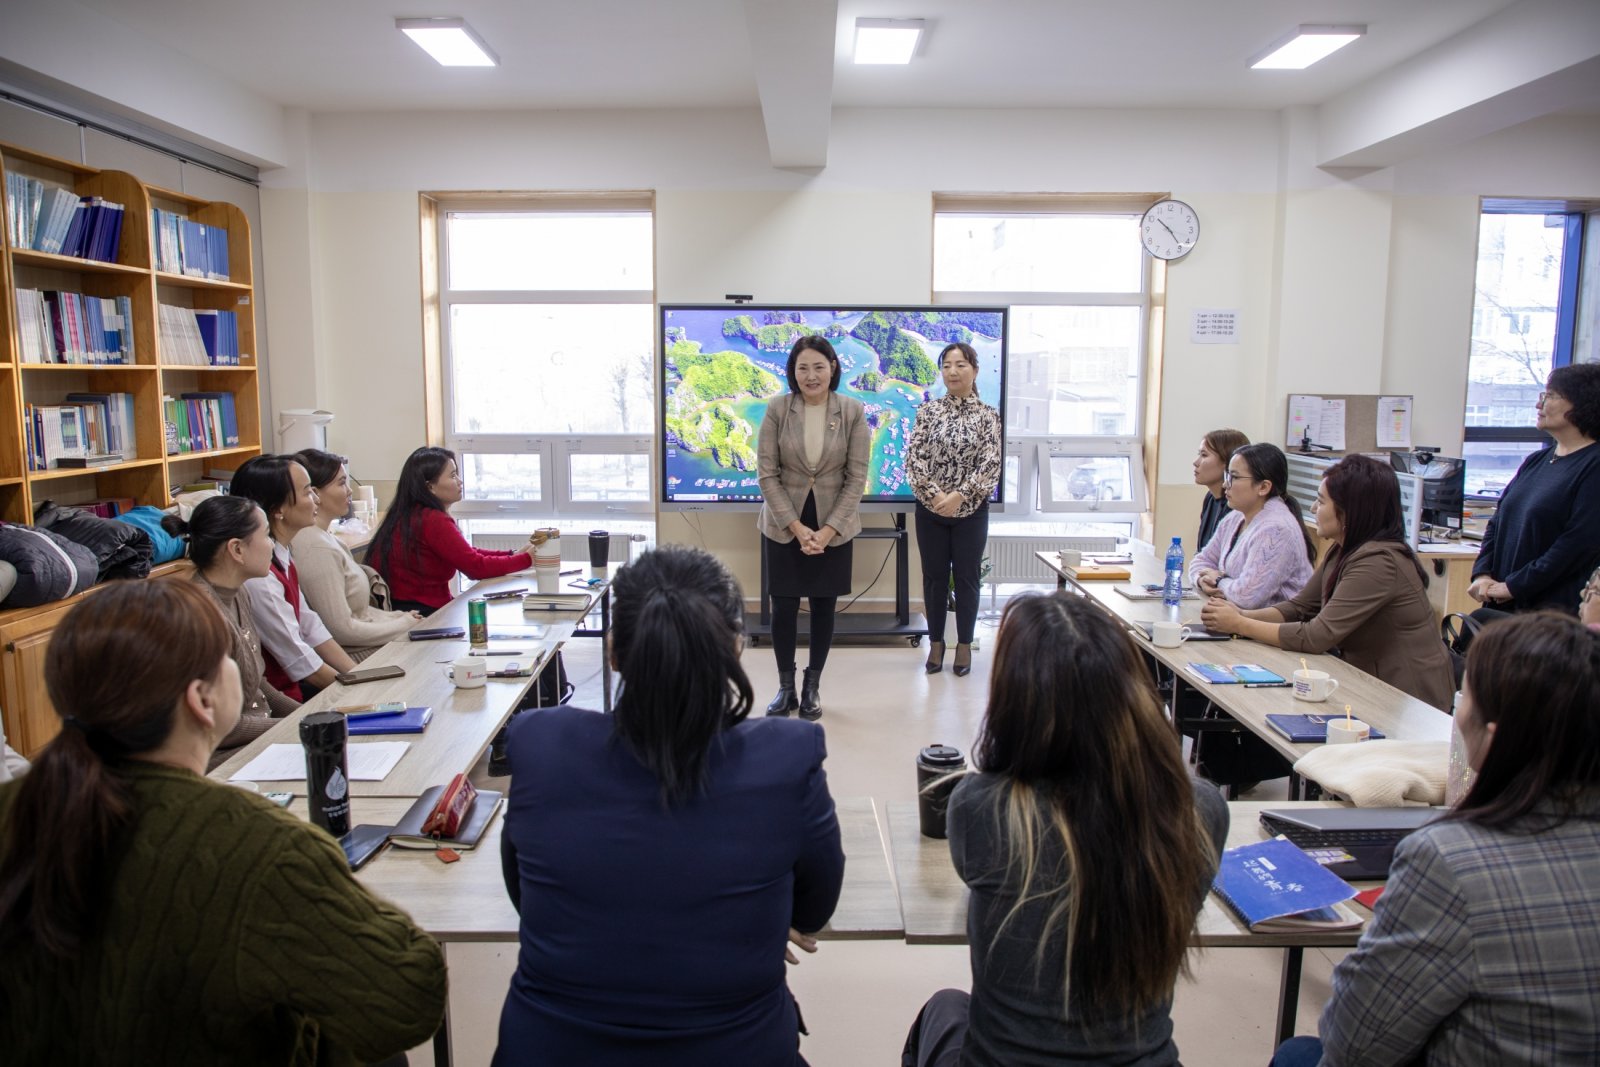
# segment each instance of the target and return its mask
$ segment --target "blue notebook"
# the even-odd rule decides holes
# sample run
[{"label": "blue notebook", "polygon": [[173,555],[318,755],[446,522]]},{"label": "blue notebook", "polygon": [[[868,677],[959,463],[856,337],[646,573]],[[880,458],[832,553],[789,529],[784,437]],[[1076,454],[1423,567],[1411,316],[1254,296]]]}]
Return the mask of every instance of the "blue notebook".
[{"label": "blue notebook", "polygon": [[1187,669],[1210,684],[1241,684],[1247,687],[1287,687],[1290,683],[1283,677],[1256,664],[1219,664],[1190,662]]},{"label": "blue notebook", "polygon": [[1337,929],[1361,926],[1362,919],[1341,904],[1354,897],[1357,890],[1322,866],[1295,844],[1279,837],[1224,851],[1212,889],[1253,930]]},{"label": "blue notebook", "polygon": [[408,707],[404,711],[392,712],[353,713],[347,716],[348,735],[355,736],[413,733],[421,733],[431,719],[433,711],[431,707]]},{"label": "blue notebook", "polygon": [[[1327,739],[1327,721],[1331,716],[1308,714],[1267,714],[1267,724],[1294,743],[1325,743]],[[1374,727],[1370,727],[1369,739],[1382,739],[1386,736]]]}]

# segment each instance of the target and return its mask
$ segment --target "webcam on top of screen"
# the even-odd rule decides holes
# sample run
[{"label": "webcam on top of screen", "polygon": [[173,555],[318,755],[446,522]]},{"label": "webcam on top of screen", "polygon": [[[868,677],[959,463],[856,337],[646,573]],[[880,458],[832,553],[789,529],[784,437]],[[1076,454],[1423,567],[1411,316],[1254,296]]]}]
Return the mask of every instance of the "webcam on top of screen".
[{"label": "webcam on top of screen", "polygon": [[724,295],[724,299],[736,304],[745,304],[750,302],[754,299],[752,294],[735,294],[732,293]]}]

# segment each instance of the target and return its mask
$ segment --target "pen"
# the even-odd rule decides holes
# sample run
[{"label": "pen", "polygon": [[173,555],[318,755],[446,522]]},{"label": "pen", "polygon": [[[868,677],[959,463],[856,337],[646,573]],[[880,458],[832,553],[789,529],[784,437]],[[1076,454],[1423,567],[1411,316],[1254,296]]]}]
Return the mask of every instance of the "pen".
[{"label": "pen", "polygon": [[346,715],[347,721],[368,721],[386,718],[404,716],[405,710],[397,711],[381,711],[350,713]]},{"label": "pen", "polygon": [[1290,687],[1291,682],[1283,681],[1285,682],[1269,682],[1243,683],[1243,688],[1281,688]]},{"label": "pen", "polygon": [[582,573],[582,568],[575,568],[573,569],[560,571],[558,576],[567,576],[576,575]]},{"label": "pen", "polygon": [[488,657],[509,656],[519,656],[527,654],[522,650],[474,650],[467,653],[471,656],[484,656]]}]

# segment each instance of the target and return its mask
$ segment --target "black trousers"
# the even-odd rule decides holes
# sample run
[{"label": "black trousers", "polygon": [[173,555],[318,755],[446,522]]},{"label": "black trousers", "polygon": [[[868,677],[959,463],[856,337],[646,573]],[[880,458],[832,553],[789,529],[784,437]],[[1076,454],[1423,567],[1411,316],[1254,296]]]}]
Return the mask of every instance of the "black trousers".
[{"label": "black trousers", "polygon": [[[772,609],[771,633],[777,668],[781,671],[795,669],[800,598],[771,595]],[[810,596],[810,624],[808,646],[809,657],[808,670],[822,671],[828,657],[834,633],[837,597]]]},{"label": "black trousers", "polygon": [[911,1028],[904,1046],[901,1063],[902,1067],[958,1067],[969,1026],[970,1012],[970,997],[968,993],[955,989],[943,989],[936,993],[925,1004]]},{"label": "black trousers", "polygon": [[931,640],[944,641],[948,596],[953,574],[956,607],[957,641],[969,645],[973,640],[980,599],[980,574],[983,552],[986,545],[989,516],[987,501],[971,515],[960,519],[939,516],[918,502],[915,510],[915,526],[923,576],[923,600]]}]

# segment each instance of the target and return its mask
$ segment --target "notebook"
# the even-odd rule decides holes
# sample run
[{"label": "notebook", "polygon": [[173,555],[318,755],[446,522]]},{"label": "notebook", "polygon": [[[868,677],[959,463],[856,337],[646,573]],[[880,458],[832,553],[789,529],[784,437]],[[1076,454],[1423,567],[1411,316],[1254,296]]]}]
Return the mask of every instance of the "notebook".
[{"label": "notebook", "polygon": [[1387,879],[1395,848],[1404,837],[1442,814],[1442,810],[1427,807],[1373,808],[1341,808],[1269,809],[1261,812],[1260,823],[1270,832],[1284,836],[1309,853],[1332,873],[1351,879]]},{"label": "notebook", "polygon": [[[1120,594],[1128,599],[1136,601],[1159,601],[1163,599],[1164,594],[1161,586],[1138,585],[1118,585],[1115,590]],[[1192,586],[1185,586],[1182,595],[1183,600],[1196,600],[1200,599],[1199,595],[1195,592]]]},{"label": "notebook", "polygon": [[503,791],[479,790],[457,837],[450,839],[439,839],[422,834],[422,826],[438,801],[444,785],[431,787],[422,793],[396,825],[389,830],[388,839],[398,847],[413,848],[449,847],[458,851],[470,850],[477,845],[502,804],[505,795]]},{"label": "notebook", "polygon": [[1131,576],[1131,569],[1126,565],[1084,563],[1076,566],[1067,566],[1062,568],[1063,573],[1077,581],[1127,581]]},{"label": "notebook", "polygon": [[530,594],[522,598],[523,611],[527,612],[548,611],[586,611],[594,599],[589,593],[556,594]]},{"label": "notebook", "polygon": [[[1268,725],[1291,741],[1297,743],[1325,743],[1327,738],[1327,724],[1328,716],[1309,714],[1267,714],[1266,718]],[[1374,727],[1370,727],[1369,739],[1383,739],[1385,735]]]},{"label": "notebook", "polygon": [[1191,662],[1187,666],[1191,673],[1211,684],[1240,684],[1246,687],[1288,687],[1289,683],[1285,678],[1256,664],[1220,664]]},{"label": "notebook", "polygon": [[392,734],[422,733],[432,717],[433,711],[431,707],[408,707],[401,711],[384,711],[347,714],[348,732],[350,736],[360,736]]},{"label": "notebook", "polygon": [[1360,927],[1362,919],[1342,903],[1354,897],[1357,890],[1326,869],[1289,840],[1274,838],[1224,851],[1213,886],[1219,897],[1254,931],[1330,930]]}]

